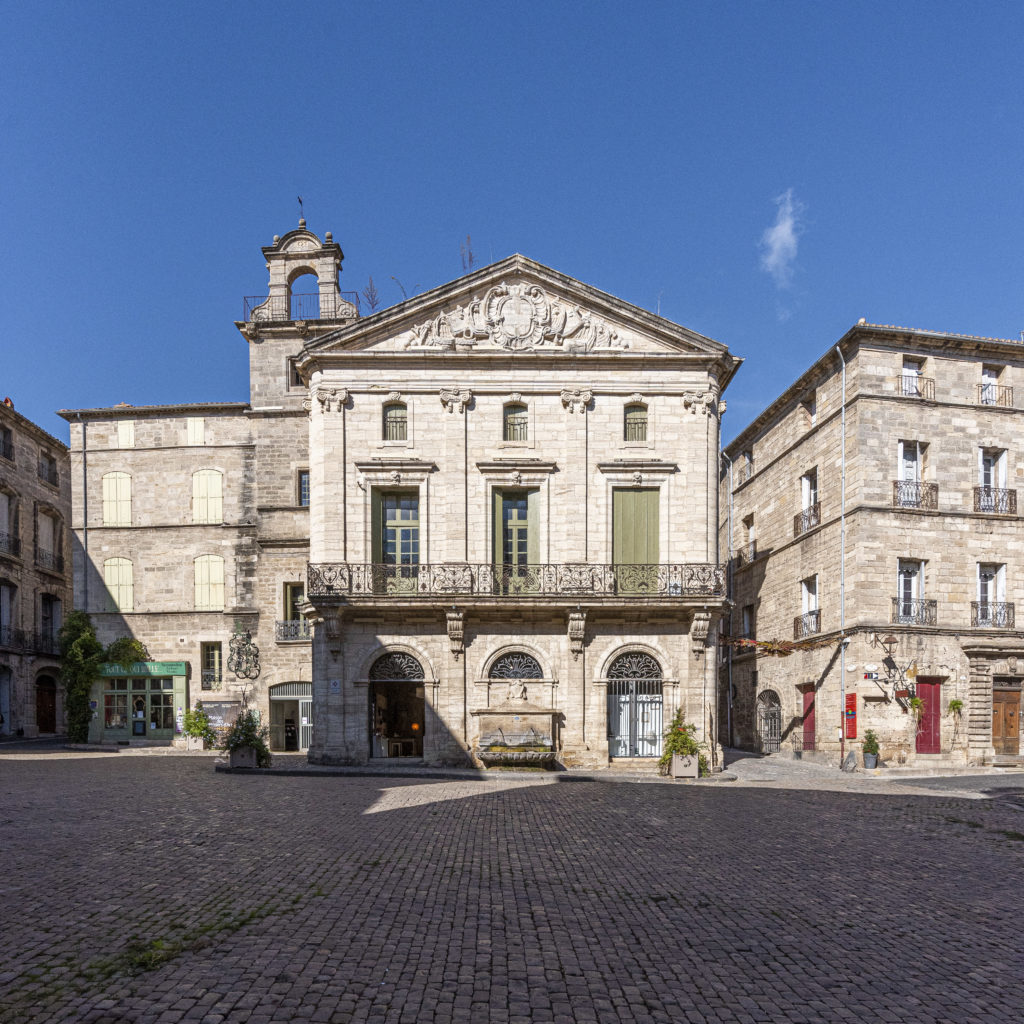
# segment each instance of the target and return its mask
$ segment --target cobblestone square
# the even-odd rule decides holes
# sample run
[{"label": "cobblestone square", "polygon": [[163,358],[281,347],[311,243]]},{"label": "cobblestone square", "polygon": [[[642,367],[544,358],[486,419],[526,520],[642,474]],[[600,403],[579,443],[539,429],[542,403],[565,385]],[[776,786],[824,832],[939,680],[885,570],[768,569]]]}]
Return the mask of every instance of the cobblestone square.
[{"label": "cobblestone square", "polygon": [[0,907],[0,1021],[162,1024],[181,1022],[462,1022],[506,1024],[592,1022],[1019,1022],[1024,988],[1020,935],[1024,800],[906,784],[816,786],[767,777],[714,785],[650,784],[509,775],[447,781],[402,778],[246,776],[215,774],[210,756],[57,755],[0,755]]}]

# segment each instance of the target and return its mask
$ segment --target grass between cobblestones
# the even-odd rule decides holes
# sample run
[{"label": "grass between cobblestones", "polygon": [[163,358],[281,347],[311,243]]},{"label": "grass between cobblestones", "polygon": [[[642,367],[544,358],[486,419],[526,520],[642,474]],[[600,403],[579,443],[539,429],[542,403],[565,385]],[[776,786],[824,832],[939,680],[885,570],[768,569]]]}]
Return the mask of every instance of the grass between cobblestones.
[{"label": "grass between cobblestones", "polygon": [[1024,864],[1020,812],[1000,801],[931,796],[524,780],[507,777],[479,782],[223,776],[196,758],[0,760],[0,1020],[5,1024],[276,1024],[295,1020],[339,1024],[539,1024],[876,1021],[948,1024],[1019,1021],[1024,989],[1016,937],[1024,905],[1017,879]]}]

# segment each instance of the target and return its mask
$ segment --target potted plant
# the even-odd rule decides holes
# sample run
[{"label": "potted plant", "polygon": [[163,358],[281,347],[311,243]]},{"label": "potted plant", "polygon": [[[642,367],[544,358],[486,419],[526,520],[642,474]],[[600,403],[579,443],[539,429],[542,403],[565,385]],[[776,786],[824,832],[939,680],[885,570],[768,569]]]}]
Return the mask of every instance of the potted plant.
[{"label": "potted plant", "polygon": [[272,758],[266,741],[270,730],[265,726],[261,727],[258,713],[255,709],[243,708],[235,721],[225,734],[221,748],[229,753],[229,763],[232,768],[240,767],[245,768],[270,767]]},{"label": "potted plant", "polygon": [[695,737],[696,727],[683,721],[683,711],[678,709],[665,735],[662,755],[659,761],[660,774],[671,774],[675,777],[693,777],[710,775],[706,756]]},{"label": "potted plant", "polygon": [[207,713],[203,707],[202,701],[197,701],[194,709],[189,709],[184,713],[183,722],[183,732],[187,739],[187,750],[202,750],[208,747],[212,749],[217,744],[217,735],[211,724]]},{"label": "potted plant", "polygon": [[869,729],[865,731],[862,749],[864,764],[864,769],[876,769],[877,763],[879,752],[879,745],[877,736],[874,730]]}]

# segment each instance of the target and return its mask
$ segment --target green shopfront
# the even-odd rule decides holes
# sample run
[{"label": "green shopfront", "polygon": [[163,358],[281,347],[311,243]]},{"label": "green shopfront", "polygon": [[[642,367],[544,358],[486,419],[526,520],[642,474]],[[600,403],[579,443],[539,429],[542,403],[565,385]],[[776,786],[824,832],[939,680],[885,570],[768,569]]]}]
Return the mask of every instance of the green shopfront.
[{"label": "green shopfront", "polygon": [[108,663],[102,667],[102,678],[94,684],[90,697],[91,716],[89,742],[129,744],[170,744],[181,731],[183,713],[187,706],[187,662],[134,662],[129,669]]}]

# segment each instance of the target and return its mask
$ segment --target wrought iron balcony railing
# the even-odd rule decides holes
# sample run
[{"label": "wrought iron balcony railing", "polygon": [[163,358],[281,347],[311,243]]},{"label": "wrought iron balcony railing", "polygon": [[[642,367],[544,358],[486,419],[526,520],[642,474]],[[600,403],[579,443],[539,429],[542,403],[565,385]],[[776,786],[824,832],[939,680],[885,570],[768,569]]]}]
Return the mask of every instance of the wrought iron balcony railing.
[{"label": "wrought iron balcony railing", "polygon": [[974,488],[974,511],[991,514],[1006,515],[1017,515],[1017,493],[1015,489],[1008,489],[978,486]]},{"label": "wrought iron balcony railing", "polygon": [[1015,629],[1015,607],[1013,602],[971,602],[971,626],[981,628]]},{"label": "wrought iron balcony railing", "polygon": [[902,396],[916,398],[928,401],[934,401],[935,395],[935,382],[933,378],[922,377],[908,374],[899,377],[899,391]]},{"label": "wrought iron balcony railing", "polygon": [[0,532],[0,553],[4,553],[15,556],[20,556],[21,550],[21,542],[19,538],[9,533]]},{"label": "wrought iron balcony railing", "polygon": [[513,566],[472,563],[401,565],[339,563],[309,563],[307,589],[308,597],[444,597],[643,598],[647,597],[676,598],[725,595],[725,571],[722,565],[703,563],[647,565],[566,563]]},{"label": "wrought iron balcony railing", "polygon": [[1013,407],[1013,387],[988,383],[978,384],[978,404],[1003,407]]},{"label": "wrought iron balcony railing", "polygon": [[904,480],[893,481],[893,506],[897,508],[936,510],[938,506],[938,484]]},{"label": "wrought iron balcony railing", "polygon": [[297,620],[277,620],[275,626],[275,641],[280,642],[294,642],[309,641],[312,635],[309,621],[305,619]]},{"label": "wrought iron balcony railing", "polygon": [[753,541],[738,548],[734,556],[736,568],[751,564],[757,558],[757,551],[756,542]]},{"label": "wrought iron balcony railing", "polygon": [[317,293],[265,296],[245,296],[243,320],[280,322],[318,320],[333,320],[354,318],[359,315],[359,293],[346,291],[336,295],[321,296]]},{"label": "wrought iron balcony railing", "polygon": [[798,537],[821,524],[820,511],[820,502],[816,502],[794,515],[794,536]]},{"label": "wrought iron balcony railing", "polygon": [[820,610],[815,610],[806,613],[800,616],[795,617],[794,622],[794,639],[799,639],[814,635],[821,632],[820,619]]},{"label": "wrought iron balcony railing", "polygon": [[937,604],[936,600],[912,599],[893,597],[892,604],[891,623],[896,624],[935,626],[937,622]]},{"label": "wrought iron balcony railing", "polygon": [[33,637],[32,649],[37,653],[47,654],[57,656],[60,652],[60,647],[58,638],[55,633],[35,633]]},{"label": "wrought iron balcony railing", "polygon": [[35,549],[35,559],[36,565],[44,569],[58,573],[64,573],[64,560],[63,555],[37,547]]},{"label": "wrought iron balcony railing", "polygon": [[25,630],[9,626],[0,626],[0,647],[19,650],[24,650],[28,648],[28,635]]}]

